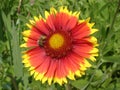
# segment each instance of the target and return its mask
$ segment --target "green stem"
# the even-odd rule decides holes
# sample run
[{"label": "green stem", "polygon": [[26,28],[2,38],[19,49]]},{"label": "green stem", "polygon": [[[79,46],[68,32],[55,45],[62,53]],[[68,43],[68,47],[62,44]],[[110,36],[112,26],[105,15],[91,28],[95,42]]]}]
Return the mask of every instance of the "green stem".
[{"label": "green stem", "polygon": [[65,90],[71,90],[71,85],[70,87],[69,81],[65,86]]},{"label": "green stem", "polygon": [[112,30],[113,27],[116,19],[116,17],[119,11],[120,7],[120,0],[119,0],[117,8],[115,13],[113,19],[110,30]]},{"label": "green stem", "polygon": [[10,77],[14,90],[18,90],[18,86],[16,81],[14,77],[13,76],[9,74],[8,77]]},{"label": "green stem", "polygon": [[17,9],[18,15],[20,13],[20,9],[22,2],[22,0],[19,0],[18,11]]},{"label": "green stem", "polygon": [[119,0],[118,5],[116,9],[116,11],[113,18],[110,28],[110,31],[108,36],[108,40],[107,41],[111,38],[113,34],[114,34],[112,29],[113,29],[114,24],[116,20],[117,14],[119,13],[120,5],[120,0]]}]

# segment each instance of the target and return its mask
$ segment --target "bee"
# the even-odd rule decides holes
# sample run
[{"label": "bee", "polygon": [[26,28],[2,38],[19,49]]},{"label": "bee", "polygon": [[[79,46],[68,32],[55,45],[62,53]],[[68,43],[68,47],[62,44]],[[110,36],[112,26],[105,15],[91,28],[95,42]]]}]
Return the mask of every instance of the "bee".
[{"label": "bee", "polygon": [[45,42],[46,36],[44,36],[42,35],[38,41],[39,46],[43,47]]}]

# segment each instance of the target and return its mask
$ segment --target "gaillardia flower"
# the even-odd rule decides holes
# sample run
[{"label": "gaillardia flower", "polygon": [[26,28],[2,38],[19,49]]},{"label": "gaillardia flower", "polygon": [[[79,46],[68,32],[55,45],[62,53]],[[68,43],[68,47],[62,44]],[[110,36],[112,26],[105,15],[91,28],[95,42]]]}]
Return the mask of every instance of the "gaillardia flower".
[{"label": "gaillardia flower", "polygon": [[23,38],[26,42],[20,46],[22,47],[26,47],[27,49],[23,54],[23,62],[26,68],[27,66],[29,70],[31,75],[37,80],[39,80],[43,83],[47,81],[49,85],[52,83],[59,83],[61,86],[63,83],[67,83],[68,79],[75,80],[75,77],[80,77],[85,74],[85,70],[92,65],[87,61],[89,60],[96,61],[95,56],[98,56],[98,49],[95,47],[98,46],[96,38],[91,35],[98,30],[92,28],[94,24],[95,23],[89,23],[89,18],[85,20],[79,20],[79,15],[80,13],[76,11],[77,12],[68,11],[67,7],[60,7],[58,11],[54,8],[50,8],[50,12],[46,11],[45,12],[45,17],[44,19],[41,15],[38,17],[35,16],[34,19],[27,23],[29,30],[26,30],[22,33],[24,37]]}]

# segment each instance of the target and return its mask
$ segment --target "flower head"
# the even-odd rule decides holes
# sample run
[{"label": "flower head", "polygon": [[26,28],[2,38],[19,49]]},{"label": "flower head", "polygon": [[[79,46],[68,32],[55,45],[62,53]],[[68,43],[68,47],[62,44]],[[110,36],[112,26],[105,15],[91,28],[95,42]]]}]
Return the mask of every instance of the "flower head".
[{"label": "flower head", "polygon": [[96,29],[91,28],[93,27],[94,23],[89,23],[89,18],[85,20],[79,20],[79,12],[73,12],[68,10],[67,7],[60,7],[59,11],[53,8],[50,8],[50,12],[46,11],[45,12],[45,17],[44,19],[41,15],[38,17],[34,17],[34,20],[30,20],[30,21],[31,22],[26,25],[30,28],[27,30],[23,31],[23,32],[25,43],[20,46],[28,48],[28,50],[24,52],[23,59],[24,66],[29,68],[30,74],[33,75],[36,80],[40,80],[43,83],[47,81],[49,83],[47,84],[55,83],[59,83],[61,86],[63,83],[67,83],[67,78],[68,78],[74,81],[76,76],[80,77],[85,74],[85,70],[92,65],[87,61],[89,60],[96,61],[95,56],[98,56],[98,50],[99,49],[95,48],[98,44],[97,43],[97,39],[91,35],[98,30]]}]

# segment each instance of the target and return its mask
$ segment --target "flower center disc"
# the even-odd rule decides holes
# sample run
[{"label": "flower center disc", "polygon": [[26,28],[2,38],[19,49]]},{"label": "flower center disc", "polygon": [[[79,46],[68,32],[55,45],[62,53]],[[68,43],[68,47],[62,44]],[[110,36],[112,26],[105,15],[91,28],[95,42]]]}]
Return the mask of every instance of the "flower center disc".
[{"label": "flower center disc", "polygon": [[47,55],[51,56],[53,58],[60,58],[66,55],[67,55],[68,51],[70,50],[72,45],[72,41],[69,33],[62,31],[58,31],[56,32],[55,32],[49,35],[46,39],[44,47]]},{"label": "flower center disc", "polygon": [[50,38],[49,41],[50,47],[54,49],[58,49],[63,46],[65,42],[63,41],[65,41],[63,36],[58,33],[55,33],[57,34],[53,34]]}]

